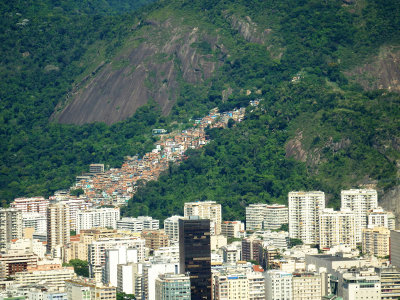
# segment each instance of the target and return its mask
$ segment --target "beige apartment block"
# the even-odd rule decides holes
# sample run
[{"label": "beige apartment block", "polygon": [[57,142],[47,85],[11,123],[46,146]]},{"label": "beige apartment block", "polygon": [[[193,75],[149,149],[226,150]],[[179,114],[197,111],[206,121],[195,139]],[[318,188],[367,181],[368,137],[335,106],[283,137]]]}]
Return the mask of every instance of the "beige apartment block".
[{"label": "beige apartment block", "polygon": [[215,201],[205,201],[203,202],[189,202],[185,203],[184,208],[184,217],[197,216],[203,219],[210,219],[210,227],[211,235],[220,235],[221,233],[222,214],[221,213],[221,205],[216,203]]},{"label": "beige apartment block", "polygon": [[362,249],[363,253],[367,253],[373,255],[377,257],[385,257],[389,255],[390,251],[390,230],[384,227],[374,227],[373,229],[365,228],[362,231]]},{"label": "beige apartment block", "polygon": [[356,215],[350,210],[335,211],[331,208],[322,210],[320,217],[320,249],[329,249],[335,246],[340,245],[347,245],[354,249],[356,248],[356,234],[355,221]]},{"label": "beige apartment block", "polygon": [[64,204],[58,203],[50,204],[47,208],[47,252],[51,252],[58,247],[63,247],[70,243],[70,217],[69,206]]},{"label": "beige apartment block", "polygon": [[308,273],[294,273],[292,279],[292,288],[293,300],[320,300],[322,296],[322,279],[320,274]]}]

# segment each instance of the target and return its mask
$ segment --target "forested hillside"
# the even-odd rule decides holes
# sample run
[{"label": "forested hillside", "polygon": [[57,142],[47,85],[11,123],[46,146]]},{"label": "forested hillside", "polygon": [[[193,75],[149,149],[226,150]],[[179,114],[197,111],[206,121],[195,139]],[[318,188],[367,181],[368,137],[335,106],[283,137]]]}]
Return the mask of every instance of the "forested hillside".
[{"label": "forested hillside", "polygon": [[[394,1],[367,0],[363,1],[256,1],[161,1],[133,12],[126,12],[126,1],[63,2],[44,2],[40,10],[38,4],[13,6],[2,4],[3,15],[1,37],[2,62],[0,66],[1,132],[1,200],[23,195],[47,195],[57,189],[69,187],[75,176],[93,162],[103,162],[111,166],[118,166],[124,157],[152,149],[151,128],[157,127],[173,129],[175,125],[203,115],[211,108],[217,106],[222,110],[245,105],[253,98],[263,98],[258,109],[249,111],[245,120],[226,130],[210,130],[208,134],[213,141],[202,150],[191,152],[188,160],[178,166],[174,166],[156,182],[151,182],[139,190],[126,209],[125,214],[149,214],[162,219],[171,213],[181,213],[184,201],[208,199],[224,204],[224,217],[231,219],[243,219],[243,206],[255,202],[285,202],[289,189],[320,189],[327,192],[333,206],[337,205],[337,196],[341,188],[374,185],[383,193],[398,184],[400,97],[386,90],[365,90],[353,70],[371,62],[383,47],[394,47],[400,44],[400,5]],[[64,125],[49,121],[50,116],[70,103],[71,92],[83,92],[86,85],[85,79],[107,85],[97,68],[104,63],[112,74],[130,75],[138,65],[145,67],[143,83],[149,92],[138,110],[131,116],[110,126],[100,123],[81,125]],[[123,57],[141,47],[151,49],[155,53],[139,63]],[[156,96],[166,86],[166,95],[172,92],[170,109],[164,110]],[[160,71],[168,64],[174,77],[168,77]],[[197,60],[185,60],[183,53],[196,55]],[[168,34],[154,37],[155,27]],[[211,61],[213,65],[212,72],[205,72]],[[181,36],[186,47],[178,48]],[[124,88],[123,77],[115,79]],[[182,38],[196,34],[195,40]],[[178,46],[171,51],[171,40]]]}]

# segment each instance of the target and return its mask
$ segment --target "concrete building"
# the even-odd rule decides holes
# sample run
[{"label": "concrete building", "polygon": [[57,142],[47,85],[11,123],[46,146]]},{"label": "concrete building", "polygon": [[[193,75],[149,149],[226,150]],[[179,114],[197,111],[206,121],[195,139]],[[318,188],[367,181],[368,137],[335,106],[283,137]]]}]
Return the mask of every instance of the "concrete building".
[{"label": "concrete building", "polygon": [[191,300],[200,300],[211,299],[211,291],[212,287],[211,280],[211,258],[210,235],[210,220],[193,216],[188,219],[183,219],[179,220],[179,242],[180,264],[180,273],[185,273],[190,272],[191,288]]},{"label": "concrete building", "polygon": [[179,219],[181,219],[185,217],[174,215],[176,216],[172,216],[164,220],[164,228],[165,232],[168,236],[171,243],[177,243],[179,240]]},{"label": "concrete building", "polygon": [[13,208],[1,208],[0,211],[0,250],[6,247],[7,243],[14,239],[18,239],[22,238],[22,214],[20,210]]},{"label": "concrete building", "polygon": [[120,218],[120,208],[101,208],[97,209],[92,209],[81,211],[76,212],[76,233],[79,234],[82,229],[103,228],[113,228],[113,229],[117,228],[117,222]]},{"label": "concrete building", "polygon": [[129,263],[138,263],[138,249],[132,248],[128,248],[125,246],[121,246],[113,249],[107,249],[105,252],[105,265],[103,269],[102,280],[103,284],[109,284],[116,287],[118,286],[118,265],[122,264],[123,265]]},{"label": "concrete building", "polygon": [[118,221],[117,222],[117,228],[120,229],[124,229],[129,230],[133,232],[140,232],[144,230],[158,230],[159,228],[159,220],[153,219],[152,217],[144,216],[140,216],[136,218],[129,217],[125,217]]},{"label": "concrete building", "polygon": [[259,239],[253,237],[249,237],[249,238],[242,239],[242,260],[247,261],[255,261],[258,263],[260,263],[262,259],[262,241]]},{"label": "concrete building", "polygon": [[139,263],[129,263],[125,264],[118,264],[117,275],[117,292],[123,292],[127,294],[134,294],[137,300],[140,300],[142,295],[142,290],[143,268],[143,264]]},{"label": "concrete building", "polygon": [[29,198],[16,198],[10,205],[11,208],[14,208],[20,210],[24,213],[30,212],[34,212],[39,213],[45,216],[46,216],[47,212],[47,206],[50,204],[48,199],[46,199],[43,197],[33,197]]},{"label": "concrete building", "polygon": [[100,173],[104,173],[104,164],[90,164],[89,167],[89,172],[92,173],[96,173],[94,174]]},{"label": "concrete building", "polygon": [[382,257],[389,256],[390,252],[390,230],[384,227],[374,227],[373,229],[363,228],[362,233],[362,252],[373,255],[377,257]]},{"label": "concrete building", "polygon": [[93,205],[93,203],[88,201],[86,198],[71,198],[69,195],[68,197],[57,200],[61,203],[65,204],[69,206],[70,216],[70,224],[71,230],[76,230],[76,219],[77,213],[78,211],[82,211],[90,209]]},{"label": "concrete building", "polygon": [[172,262],[168,259],[161,258],[160,260],[153,260],[149,263],[143,264],[143,270],[142,293],[142,299],[150,299],[148,300],[156,299],[155,295],[156,293],[156,289],[155,282],[159,275],[168,273],[179,274],[179,263],[175,262]]},{"label": "concrete building", "polygon": [[263,229],[278,229],[284,224],[288,224],[288,209],[289,208],[284,205],[277,204],[273,204],[271,205],[267,205],[265,209],[265,214],[263,224]]},{"label": "concrete building", "polygon": [[22,227],[25,228],[34,228],[34,232],[37,233],[46,233],[47,227],[47,220],[46,215],[36,212],[28,212],[26,213],[22,213]]},{"label": "concrete building", "polygon": [[320,231],[319,222],[319,218],[322,211],[325,207],[325,194],[320,191],[305,192],[299,191],[301,192],[290,192],[288,196],[289,210],[289,234],[290,238],[294,238],[302,240],[304,244],[319,244]]},{"label": "concrete building", "polygon": [[15,273],[27,270],[29,268],[33,268],[37,267],[38,258],[33,252],[17,251],[13,251],[9,253],[0,253],[0,279],[5,279],[5,278],[13,276]]},{"label": "concrete building", "polygon": [[165,232],[164,230],[143,230],[140,237],[146,241],[146,247],[150,249],[152,251],[157,250],[160,248],[169,246],[169,240],[168,236]]},{"label": "concrete building", "polygon": [[215,201],[205,201],[203,202],[189,202],[185,203],[184,208],[184,217],[189,218],[187,217],[194,216],[198,216],[203,219],[210,219],[210,229],[211,235],[220,235],[221,233],[222,214],[221,213],[221,205],[216,203]]},{"label": "concrete building", "polygon": [[312,273],[293,273],[292,282],[292,290],[293,300],[320,300],[323,295],[322,292],[322,278],[320,274]]},{"label": "concrete building", "polygon": [[341,190],[341,209],[349,209],[353,211],[356,215],[356,243],[362,243],[362,229],[367,227],[367,216],[369,211],[378,207],[378,199],[376,190],[368,189],[353,189],[349,190]]},{"label": "concrete building", "polygon": [[248,298],[248,294],[249,290],[247,277],[246,274],[217,274],[213,276],[213,299],[216,300],[242,300],[240,299],[247,300]]},{"label": "concrete building", "polygon": [[400,230],[391,230],[390,233],[390,258],[391,264],[398,268],[400,268]]},{"label": "concrete building", "polygon": [[119,238],[110,238],[100,239],[92,242],[88,247],[88,253],[89,273],[90,277],[95,279],[96,282],[100,282],[102,279],[102,274],[106,261],[106,250],[111,249],[119,248],[124,246],[128,248],[133,248],[138,250],[138,258],[137,258],[139,262],[144,260],[146,255],[145,246],[145,240],[139,238],[129,237],[123,237]]},{"label": "concrete building", "polygon": [[252,231],[264,229],[263,228],[263,222],[265,218],[265,210],[268,205],[266,204],[259,203],[257,204],[251,204],[247,207],[246,208],[246,230],[254,230]]},{"label": "concrete building", "polygon": [[321,211],[319,224],[320,228],[320,249],[329,249],[335,246],[340,245],[347,245],[354,249],[356,248],[356,241],[355,214],[349,209],[341,211],[335,211],[331,208],[328,208]]},{"label": "concrete building", "polygon": [[241,238],[243,235],[243,231],[245,230],[244,225],[241,221],[223,221],[221,225],[221,234],[227,237],[228,238]]},{"label": "concrete building", "polygon": [[81,280],[76,279],[72,280],[66,280],[66,288],[68,300],[116,300],[116,288],[98,283],[88,280]]},{"label": "concrete building", "polygon": [[278,270],[270,270],[265,273],[265,280],[266,300],[292,300],[293,289],[292,286],[292,274]]},{"label": "concrete building", "polygon": [[40,260],[44,258],[46,253],[46,246],[41,241],[34,239],[17,239],[19,240],[14,240],[6,245],[6,253],[32,253],[36,255]]},{"label": "concrete building", "polygon": [[14,279],[16,284],[25,285],[29,285],[42,284],[48,287],[53,291],[59,291],[63,292],[65,289],[65,281],[73,278],[76,276],[73,267],[64,267],[60,268],[47,270],[42,270],[39,268],[32,269],[22,272],[18,272],[14,274]]},{"label": "concrete building", "polygon": [[367,228],[381,227],[385,227],[389,229],[390,230],[395,230],[395,217],[393,213],[384,211],[381,207],[379,207],[368,211],[368,215]]},{"label": "concrete building", "polygon": [[191,300],[190,279],[189,275],[182,274],[166,273],[168,274],[160,274],[155,281],[155,299],[160,300]]},{"label": "concrete building", "polygon": [[69,209],[68,205],[57,203],[48,205],[47,210],[47,252],[51,252],[58,247],[63,247],[69,243],[70,243],[70,216]]},{"label": "concrete building", "polygon": [[224,264],[225,263],[235,263],[238,261],[242,260],[241,255],[241,249],[231,244],[221,248],[221,250]]},{"label": "concrete building", "polygon": [[369,269],[350,272],[345,273],[342,275],[343,279],[343,295],[338,295],[343,297],[343,300],[362,300],[366,299],[373,300],[381,300],[381,287],[380,278],[375,272],[373,268]]},{"label": "concrete building", "polygon": [[400,299],[400,271],[394,267],[390,267],[384,268],[376,268],[375,270],[379,276],[380,277],[381,287],[381,299],[384,300],[396,300]]}]

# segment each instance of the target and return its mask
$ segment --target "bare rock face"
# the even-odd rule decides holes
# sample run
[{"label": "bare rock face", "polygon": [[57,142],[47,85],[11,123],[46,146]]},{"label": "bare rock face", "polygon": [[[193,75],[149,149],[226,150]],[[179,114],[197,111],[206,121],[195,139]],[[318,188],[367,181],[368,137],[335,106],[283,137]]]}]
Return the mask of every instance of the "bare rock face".
[{"label": "bare rock face", "polygon": [[399,47],[383,47],[378,56],[373,58],[369,63],[357,67],[352,70],[344,73],[350,78],[359,83],[365,90],[384,89],[395,92],[400,92],[400,51]]},{"label": "bare rock face", "polygon": [[196,29],[173,25],[168,20],[160,24],[154,21],[147,21],[141,29],[141,35],[136,36],[132,47],[127,47],[109,63],[100,65],[94,72],[92,77],[84,79],[71,94],[64,108],[60,111],[53,114],[52,119],[62,123],[82,124],[96,122],[103,122],[110,124],[126,119],[133,115],[138,108],[152,99],[158,104],[163,114],[168,115],[179,93],[179,79],[195,84],[200,83],[212,76],[219,63],[209,54],[202,53],[195,45],[201,41],[214,48],[217,42],[217,37],[210,37],[200,32]]},{"label": "bare rock face", "polygon": [[388,211],[392,211],[395,215],[396,219],[396,229],[399,229],[400,224],[400,186],[398,185],[393,188],[385,193],[381,198],[380,200],[380,204],[384,209]]}]

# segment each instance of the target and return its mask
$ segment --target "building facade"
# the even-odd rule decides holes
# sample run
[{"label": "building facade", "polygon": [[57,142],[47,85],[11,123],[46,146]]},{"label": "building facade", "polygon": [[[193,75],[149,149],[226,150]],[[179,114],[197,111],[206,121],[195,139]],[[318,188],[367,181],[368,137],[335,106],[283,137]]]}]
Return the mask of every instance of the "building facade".
[{"label": "building facade", "polygon": [[356,216],[352,211],[348,210],[339,211],[335,211],[331,208],[322,210],[320,217],[320,249],[329,249],[335,246],[340,245],[347,245],[354,249],[356,248],[356,235],[355,220]]},{"label": "building facade", "polygon": [[341,190],[341,209],[349,209],[356,214],[356,242],[361,244],[362,240],[362,229],[367,227],[367,216],[369,211],[378,207],[378,199],[376,190],[368,189],[353,189],[349,190]]},{"label": "building facade", "polygon": [[179,242],[180,264],[180,273],[185,273],[189,272],[191,283],[191,299],[196,300],[211,299],[211,256],[210,233],[210,220],[193,217],[192,218],[179,220]]},{"label": "building facade", "polygon": [[0,250],[6,247],[7,243],[14,239],[18,239],[22,238],[22,213],[20,210],[13,208],[1,208],[0,211]]},{"label": "building facade", "polygon": [[162,300],[191,300],[190,280],[190,276],[183,274],[179,274],[167,273],[165,274],[160,274],[155,281],[155,299]]},{"label": "building facade", "polygon": [[164,220],[164,228],[165,232],[168,236],[171,243],[177,243],[179,240],[179,219],[181,219],[184,217],[180,216],[172,216]]},{"label": "building facade", "polygon": [[113,229],[117,228],[117,222],[120,218],[120,208],[100,208],[98,209],[92,209],[80,211],[76,212],[76,224],[75,222],[76,229],[76,233],[79,234],[82,229],[103,228],[113,228]]},{"label": "building facade", "polygon": [[221,233],[222,214],[221,213],[221,205],[216,203],[215,201],[205,201],[203,202],[189,202],[185,203],[184,208],[184,217],[189,218],[187,217],[194,216],[198,216],[201,218],[210,220],[211,235],[220,235]]},{"label": "building facade", "polygon": [[289,234],[290,238],[300,239],[306,244],[319,244],[320,231],[319,218],[322,211],[325,207],[325,194],[320,191],[304,192],[301,191],[297,192],[290,192],[288,196],[289,210]]},{"label": "building facade", "polygon": [[373,255],[377,257],[384,257],[389,256],[390,252],[390,230],[384,227],[375,227],[371,229],[369,228],[364,228],[362,231],[362,252]]},{"label": "building facade", "polygon": [[58,203],[50,204],[47,208],[47,251],[49,253],[58,247],[63,247],[69,243],[70,243],[70,219],[69,206],[64,204]]}]

